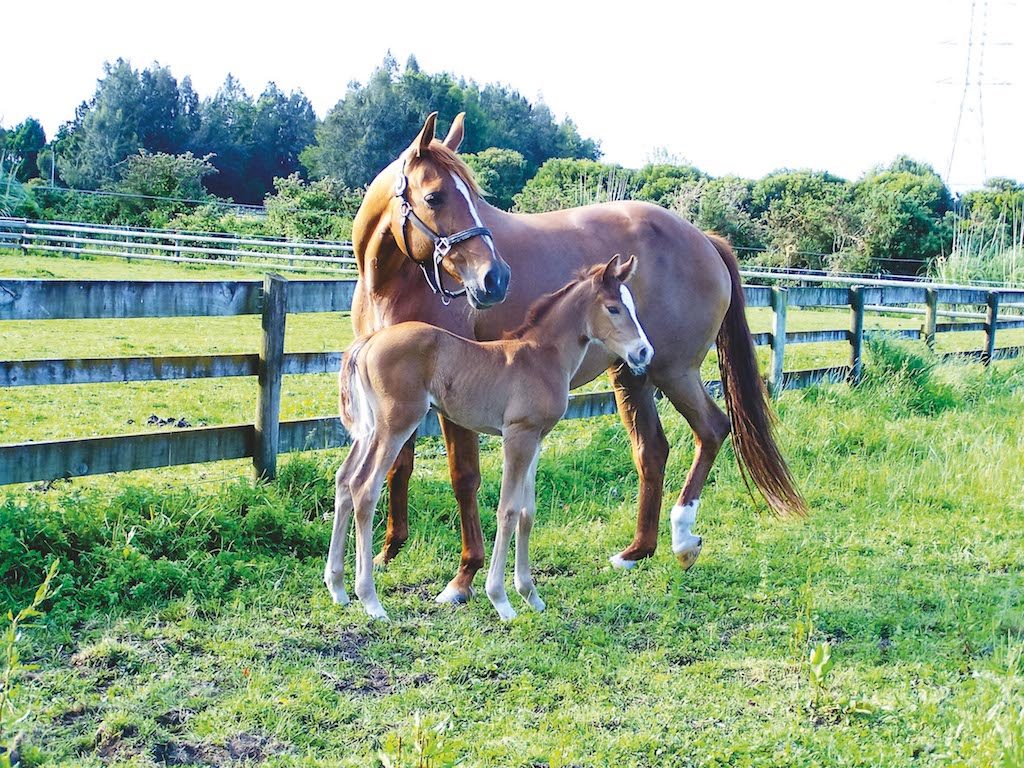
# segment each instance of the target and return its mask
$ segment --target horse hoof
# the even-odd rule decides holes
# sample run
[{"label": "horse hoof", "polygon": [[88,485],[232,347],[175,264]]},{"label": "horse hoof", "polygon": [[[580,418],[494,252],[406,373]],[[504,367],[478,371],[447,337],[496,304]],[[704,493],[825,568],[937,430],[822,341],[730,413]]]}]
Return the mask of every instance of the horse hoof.
[{"label": "horse hoof", "polygon": [[468,594],[449,584],[444,590],[435,597],[435,602],[439,604],[445,604],[458,605],[467,603],[474,593],[473,589],[469,587]]},{"label": "horse hoof", "polygon": [[674,551],[674,553],[683,571],[689,570],[695,563],[702,549],[702,538],[696,537],[695,543],[685,545],[679,549]]},{"label": "horse hoof", "polygon": [[623,558],[621,554],[617,554],[610,557],[609,561],[614,568],[620,570],[630,570],[636,567],[638,561]]},{"label": "horse hoof", "polygon": [[390,618],[384,608],[379,603],[375,605],[368,605],[364,604],[364,608],[371,619],[377,621],[390,621]]},{"label": "horse hoof", "polygon": [[495,604],[494,608],[498,611],[499,616],[502,621],[510,621],[516,618],[518,614],[506,600],[502,603]]},{"label": "horse hoof", "polygon": [[373,566],[376,568],[382,568],[388,564],[392,558],[386,551],[382,551],[373,558]]}]

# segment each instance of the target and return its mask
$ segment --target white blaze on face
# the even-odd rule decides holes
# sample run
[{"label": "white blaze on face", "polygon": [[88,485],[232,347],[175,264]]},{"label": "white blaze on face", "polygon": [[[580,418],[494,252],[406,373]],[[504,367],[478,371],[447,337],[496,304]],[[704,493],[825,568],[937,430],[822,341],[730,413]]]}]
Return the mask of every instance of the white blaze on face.
[{"label": "white blaze on face", "polygon": [[[451,175],[456,187],[466,200],[471,215],[477,227],[484,227],[476,208],[473,202],[471,194],[465,182],[456,174],[452,173]],[[496,251],[492,240],[489,235],[484,235],[483,238],[492,252],[492,257],[496,257]]]},{"label": "white blaze on face", "polygon": [[646,363],[654,356],[654,349],[645,333],[645,332],[639,321],[636,313],[635,304],[631,293],[625,283],[620,285],[620,294],[622,302],[626,307],[635,325],[642,345],[647,347],[649,351]]}]

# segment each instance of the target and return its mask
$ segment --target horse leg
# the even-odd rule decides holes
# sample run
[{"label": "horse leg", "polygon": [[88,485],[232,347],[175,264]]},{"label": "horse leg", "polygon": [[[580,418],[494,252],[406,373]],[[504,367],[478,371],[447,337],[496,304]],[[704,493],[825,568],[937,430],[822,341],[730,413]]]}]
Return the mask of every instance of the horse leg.
[{"label": "horse leg", "polygon": [[458,573],[435,599],[439,603],[466,603],[473,593],[472,583],[476,573],[484,564],[484,552],[477,498],[477,493],[480,487],[479,444],[477,434],[441,417],[440,422],[445,441],[449,471],[460,514],[462,549],[460,567]]},{"label": "horse leg", "polygon": [[350,479],[353,471],[360,461],[360,457],[363,452],[363,445],[357,442],[352,445],[346,458],[336,473],[336,487],[333,528],[324,575],[324,580],[334,602],[339,605],[348,605],[349,598],[344,586],[344,560],[346,540],[353,507],[350,485]]},{"label": "horse leg", "polygon": [[529,550],[529,539],[536,513],[535,480],[539,455],[539,444],[528,470],[524,492],[524,503],[516,530],[515,549],[515,565],[514,582],[517,591],[531,607],[539,611],[545,610],[545,604],[538,594],[530,571]]},{"label": "horse leg", "polygon": [[700,379],[698,370],[692,369],[682,375],[657,382],[659,386],[675,407],[686,419],[694,433],[695,441],[695,455],[684,486],[671,513],[672,545],[674,553],[684,570],[691,568],[702,549],[702,538],[692,533],[692,527],[695,523],[700,496],[712,465],[731,428],[729,417],[721,410],[707,392]]},{"label": "horse leg", "polygon": [[387,436],[379,437],[375,435],[366,452],[365,457],[351,479],[351,489],[356,525],[356,567],[355,592],[370,618],[388,619],[387,614],[379,601],[374,584],[372,554],[372,533],[374,514],[388,472],[405,442],[404,436]]},{"label": "horse leg", "polygon": [[399,453],[397,458],[387,476],[387,483],[389,488],[387,522],[384,542],[380,552],[374,559],[374,564],[380,566],[384,565],[396,556],[408,537],[408,497],[409,481],[413,470],[416,436],[414,432]]},{"label": "horse leg", "polygon": [[524,492],[529,469],[538,450],[539,433],[508,430],[503,438],[503,460],[502,483],[497,515],[497,530],[486,582],[486,592],[502,620],[510,620],[517,615],[508,600],[505,585],[505,571],[511,539],[525,506]]},{"label": "horse leg", "polygon": [[666,465],[669,453],[669,445],[663,430],[654,399],[654,387],[646,376],[635,376],[623,363],[610,370],[619,415],[631,439],[633,459],[639,476],[638,513],[636,533],[632,542],[625,550],[609,558],[614,568],[631,569],[640,560],[653,554],[656,547]]}]

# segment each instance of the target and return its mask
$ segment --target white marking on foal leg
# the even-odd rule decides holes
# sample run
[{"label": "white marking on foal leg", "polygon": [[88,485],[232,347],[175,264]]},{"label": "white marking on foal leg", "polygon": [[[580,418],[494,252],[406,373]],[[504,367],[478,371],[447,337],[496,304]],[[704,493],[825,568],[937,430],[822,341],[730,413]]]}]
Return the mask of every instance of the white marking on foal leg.
[{"label": "white marking on foal leg", "polygon": [[529,539],[535,514],[527,508],[523,508],[517,528],[515,546],[515,562],[514,581],[516,590],[532,608],[538,611],[543,611],[546,606],[543,600],[539,596],[530,570],[529,557]]},{"label": "white marking on foal leg", "polygon": [[623,303],[626,307],[636,327],[639,336],[643,345],[646,345],[648,351],[647,362],[654,356],[654,349],[637,317],[635,303],[631,293],[625,283],[620,285],[620,295]]},{"label": "white marking on foal leg", "polygon": [[[437,604],[463,604],[467,602],[467,597],[461,592],[449,583],[434,599]],[[470,587],[470,598],[475,594],[474,590]]]},{"label": "white marking on foal leg", "polygon": [[674,506],[671,513],[672,548],[674,553],[684,570],[688,570],[695,562],[700,553],[702,546],[702,539],[692,533],[692,527],[696,521],[696,516],[699,504],[699,499],[695,499],[687,504]]}]

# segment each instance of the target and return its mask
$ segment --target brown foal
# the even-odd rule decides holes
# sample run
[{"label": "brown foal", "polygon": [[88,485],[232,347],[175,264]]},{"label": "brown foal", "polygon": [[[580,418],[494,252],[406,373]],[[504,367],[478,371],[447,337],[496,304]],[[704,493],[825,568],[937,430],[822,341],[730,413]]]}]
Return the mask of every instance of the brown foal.
[{"label": "brown foal", "polygon": [[503,436],[503,470],[494,547],[486,582],[487,595],[503,620],[517,616],[506,595],[505,570],[513,529],[516,537],[514,579],[516,591],[536,610],[544,610],[529,570],[528,542],[535,514],[535,479],[540,442],[566,412],[570,380],[594,340],[642,376],[655,353],[638,321],[627,283],[636,271],[635,257],[623,261],[617,255],[605,265],[591,268],[559,290],[538,300],[530,309],[524,326],[496,342],[474,342],[421,322],[403,322],[357,340],[343,355],[339,377],[341,419],[353,440],[349,455],[337,473],[334,524],[324,579],[336,604],[349,602],[344,586],[344,548],[351,515],[355,511],[356,553],[355,593],[371,617],[388,618],[377,597],[373,578],[372,533],[374,513],[387,473],[432,404],[449,420],[469,430]]}]

